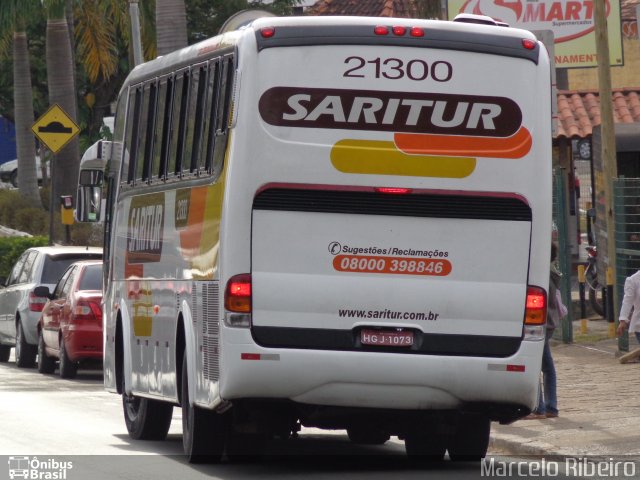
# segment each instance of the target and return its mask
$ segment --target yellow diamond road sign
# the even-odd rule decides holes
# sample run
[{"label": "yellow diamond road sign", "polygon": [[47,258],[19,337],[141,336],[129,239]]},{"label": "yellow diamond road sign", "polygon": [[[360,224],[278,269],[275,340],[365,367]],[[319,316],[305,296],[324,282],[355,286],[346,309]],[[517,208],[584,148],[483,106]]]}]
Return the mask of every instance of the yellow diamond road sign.
[{"label": "yellow diamond road sign", "polygon": [[55,154],[79,133],[79,128],[75,123],[64,111],[58,104],[54,104],[33,124],[32,130],[39,140],[43,142],[49,150]]}]

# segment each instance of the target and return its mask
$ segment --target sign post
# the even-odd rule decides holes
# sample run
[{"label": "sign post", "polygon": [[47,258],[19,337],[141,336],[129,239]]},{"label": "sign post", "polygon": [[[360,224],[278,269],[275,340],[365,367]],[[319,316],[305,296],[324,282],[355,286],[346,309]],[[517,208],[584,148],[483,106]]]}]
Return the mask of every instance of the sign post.
[{"label": "sign post", "polygon": [[51,160],[50,177],[50,203],[49,208],[50,212],[49,239],[49,244],[53,245],[54,230],[53,226],[54,198],[54,173],[55,169],[53,163],[55,159],[55,155],[70,141],[79,133],[79,128],[67,113],[57,104],[53,104],[32,126],[32,131],[45,147],[49,149],[53,155]]}]

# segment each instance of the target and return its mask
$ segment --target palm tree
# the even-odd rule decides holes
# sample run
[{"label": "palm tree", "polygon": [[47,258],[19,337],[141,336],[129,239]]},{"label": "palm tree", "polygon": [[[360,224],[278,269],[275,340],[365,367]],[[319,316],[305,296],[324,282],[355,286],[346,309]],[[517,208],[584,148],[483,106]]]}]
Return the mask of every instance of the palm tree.
[{"label": "palm tree", "polygon": [[[127,59],[130,41],[130,25],[128,0],[114,0],[84,1],[76,0],[74,6],[76,53],[78,62],[83,66],[85,77],[79,75],[79,83],[85,82],[86,108],[90,109],[85,132],[93,139],[97,136],[101,126],[103,117],[108,114],[110,106],[130,69]],[[150,59],[156,56],[153,0],[140,0],[140,16],[145,58]]]},{"label": "palm tree", "polygon": [[156,0],[156,23],[157,45],[158,55],[163,55],[187,46],[187,24],[185,4],[184,0]]},{"label": "palm tree", "polygon": [[33,99],[30,66],[27,36],[26,32],[27,20],[31,18],[40,7],[40,2],[36,0],[10,0],[4,4],[0,12],[0,29],[5,31],[9,29],[13,29],[14,110],[19,171],[18,186],[20,192],[33,206],[42,207],[37,181],[35,156],[36,154],[34,136],[31,128],[34,123]]},{"label": "palm tree", "polygon": [[[58,104],[73,120],[77,122],[77,111],[76,90],[74,82],[74,68],[68,26],[65,14],[66,0],[44,0],[48,16],[46,34],[46,58],[49,99],[51,105]],[[52,184],[54,204],[52,208],[57,204],[57,199],[62,195],[75,195],[79,171],[80,156],[78,138],[76,137],[57,153],[52,163]]]}]

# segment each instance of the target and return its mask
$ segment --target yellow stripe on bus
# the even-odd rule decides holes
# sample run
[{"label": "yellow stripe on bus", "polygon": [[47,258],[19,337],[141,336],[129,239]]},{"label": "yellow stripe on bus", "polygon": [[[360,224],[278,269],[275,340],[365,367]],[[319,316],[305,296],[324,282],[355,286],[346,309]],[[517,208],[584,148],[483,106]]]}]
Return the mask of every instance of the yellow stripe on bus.
[{"label": "yellow stripe on bus", "polygon": [[398,150],[393,142],[345,139],[338,142],[333,146],[331,153],[331,162],[336,169],[345,173],[391,175],[452,178],[463,178],[469,176],[476,168],[476,158],[468,157],[409,155]]}]

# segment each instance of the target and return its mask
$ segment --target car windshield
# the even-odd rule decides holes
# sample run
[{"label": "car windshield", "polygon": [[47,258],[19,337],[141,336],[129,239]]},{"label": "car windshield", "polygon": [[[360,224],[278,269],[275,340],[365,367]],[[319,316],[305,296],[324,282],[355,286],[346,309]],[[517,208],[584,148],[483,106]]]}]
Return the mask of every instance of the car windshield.
[{"label": "car windshield", "polygon": [[95,265],[90,265],[85,268],[79,286],[79,290],[102,290],[102,265],[97,264]]},{"label": "car windshield", "polygon": [[89,259],[101,259],[101,254],[88,254],[76,254],[49,256],[48,254],[45,258],[42,276],[41,283],[46,284],[53,284],[57,283],[68,266],[77,261]]}]

